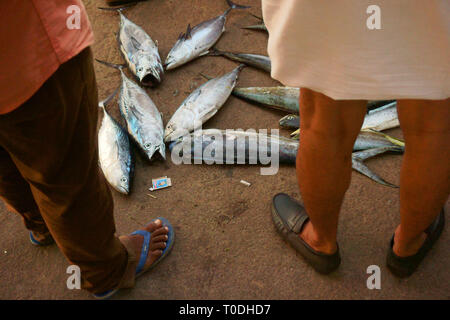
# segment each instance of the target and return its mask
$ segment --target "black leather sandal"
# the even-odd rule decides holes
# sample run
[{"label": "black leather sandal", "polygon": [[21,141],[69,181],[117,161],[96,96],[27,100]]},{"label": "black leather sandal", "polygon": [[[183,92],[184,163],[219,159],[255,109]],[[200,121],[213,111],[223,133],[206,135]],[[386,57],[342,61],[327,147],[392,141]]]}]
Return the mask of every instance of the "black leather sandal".
[{"label": "black leather sandal", "polygon": [[297,250],[316,271],[323,274],[328,274],[335,270],[339,267],[341,260],[338,248],[334,254],[325,254],[316,251],[298,236],[304,225],[309,218],[303,206],[286,194],[280,193],[275,195],[272,202],[272,218],[276,228],[285,240],[291,244],[293,248]]},{"label": "black leather sandal", "polygon": [[427,237],[422,246],[415,255],[406,257],[400,257],[395,254],[393,250],[394,240],[394,235],[391,240],[390,245],[387,256],[387,265],[389,269],[394,275],[398,277],[403,278],[411,276],[420,264],[425,257],[428,252],[436,241],[440,236],[443,230],[445,219],[444,208],[441,212],[432,223],[425,231]]}]

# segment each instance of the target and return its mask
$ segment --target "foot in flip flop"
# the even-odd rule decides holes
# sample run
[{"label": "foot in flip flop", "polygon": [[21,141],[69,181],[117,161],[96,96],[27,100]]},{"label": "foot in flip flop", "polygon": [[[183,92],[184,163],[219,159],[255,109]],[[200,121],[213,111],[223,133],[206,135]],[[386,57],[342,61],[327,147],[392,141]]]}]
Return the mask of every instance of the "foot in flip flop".
[{"label": "foot in flip flop", "polygon": [[[142,230],[150,233],[151,235],[148,249],[148,253],[145,261],[142,267],[142,270],[137,270],[137,274],[149,268],[162,256],[163,252],[167,245],[169,229],[168,227],[163,225],[163,223],[160,219],[156,219],[150,223],[144,228]],[[143,250],[144,250],[143,246],[145,238],[142,234],[138,233],[139,234],[134,233],[129,235],[119,237],[122,243],[126,243],[126,246],[128,249],[133,251],[134,255],[140,259]]]},{"label": "foot in flip flop", "polygon": [[[153,268],[169,254],[173,246],[175,237],[172,225],[165,218],[158,218],[153,220],[145,227],[141,230],[138,230],[129,235],[119,237],[120,241],[124,244],[128,251],[134,255],[138,261],[136,267],[136,277],[138,277],[147,271]],[[98,299],[106,299],[110,297],[118,291],[118,289],[114,289],[102,293],[94,294],[94,297]]]}]

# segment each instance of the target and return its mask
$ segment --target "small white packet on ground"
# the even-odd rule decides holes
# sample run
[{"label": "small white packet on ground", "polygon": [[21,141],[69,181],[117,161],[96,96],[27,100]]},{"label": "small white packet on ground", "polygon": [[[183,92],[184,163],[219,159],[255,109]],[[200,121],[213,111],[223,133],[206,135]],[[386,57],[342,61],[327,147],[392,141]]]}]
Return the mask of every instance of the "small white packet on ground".
[{"label": "small white packet on ground", "polygon": [[158,178],[155,179],[152,179],[152,187],[149,188],[150,191],[153,191],[169,187],[173,184],[171,184],[171,179],[166,176]]}]

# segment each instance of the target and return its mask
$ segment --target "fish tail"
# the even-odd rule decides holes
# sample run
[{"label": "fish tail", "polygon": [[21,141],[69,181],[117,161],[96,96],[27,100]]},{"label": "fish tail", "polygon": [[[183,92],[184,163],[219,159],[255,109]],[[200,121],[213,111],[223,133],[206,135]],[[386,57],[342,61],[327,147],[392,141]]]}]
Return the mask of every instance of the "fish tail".
[{"label": "fish tail", "polygon": [[99,9],[107,11],[115,11],[119,12],[123,10],[136,5],[139,1],[136,1],[119,7],[96,7]]},{"label": "fish tail", "polygon": [[245,9],[250,8],[250,6],[246,6],[240,5],[235,3],[230,0],[226,0],[228,4],[230,7],[230,9]]},{"label": "fish tail", "polygon": [[97,59],[95,59],[96,61],[105,65],[116,69],[121,70],[124,68],[126,68],[126,65],[124,64],[115,64],[101,60]]},{"label": "fish tail", "polygon": [[103,109],[105,112],[105,106],[109,104],[109,103],[114,97],[117,93],[119,89],[119,87],[115,89],[108,97],[103,100],[99,102],[99,107]]},{"label": "fish tail", "polygon": [[383,179],[375,173],[372,171],[360,160],[353,159],[352,164],[352,168],[358,172],[366,176],[372,180],[382,185],[394,188],[399,188],[398,186],[388,182]]},{"label": "fish tail", "polygon": [[250,6],[246,6],[240,5],[235,3],[230,0],[226,0],[228,4],[230,7],[225,11],[224,16],[228,16],[226,15],[233,9],[245,9],[250,8]]},{"label": "fish tail", "polygon": [[224,54],[226,52],[221,51],[214,47],[213,47],[209,49],[209,51],[208,55],[211,56],[220,56]]}]

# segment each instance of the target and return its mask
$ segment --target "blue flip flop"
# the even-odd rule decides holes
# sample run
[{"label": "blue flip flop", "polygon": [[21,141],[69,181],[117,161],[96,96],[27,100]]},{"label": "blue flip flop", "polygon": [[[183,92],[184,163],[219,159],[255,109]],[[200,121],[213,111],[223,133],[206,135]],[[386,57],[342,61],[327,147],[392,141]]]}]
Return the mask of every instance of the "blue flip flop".
[{"label": "blue flip flop", "polygon": [[[144,266],[147,259],[149,250],[149,246],[151,239],[151,232],[143,230],[137,230],[129,235],[140,235],[144,237],[144,240],[142,246],[141,253],[138,265],[136,269],[136,278],[137,278],[146,272],[152,269],[157,265],[170,253],[174,243],[175,237],[174,229],[168,220],[164,218],[160,217],[159,218],[153,219],[150,223],[156,220],[161,220],[163,226],[168,228],[168,238],[166,242],[166,247],[163,251],[161,256],[148,268],[144,270]],[[92,295],[97,299],[106,299],[110,297],[116,293],[120,289],[114,289],[101,293]]]},{"label": "blue flip flop", "polygon": [[30,230],[29,235],[29,237],[32,244],[36,246],[47,246],[53,244],[54,242],[53,238],[49,238],[51,239],[46,242],[43,242],[39,241],[34,237],[32,232]]}]

